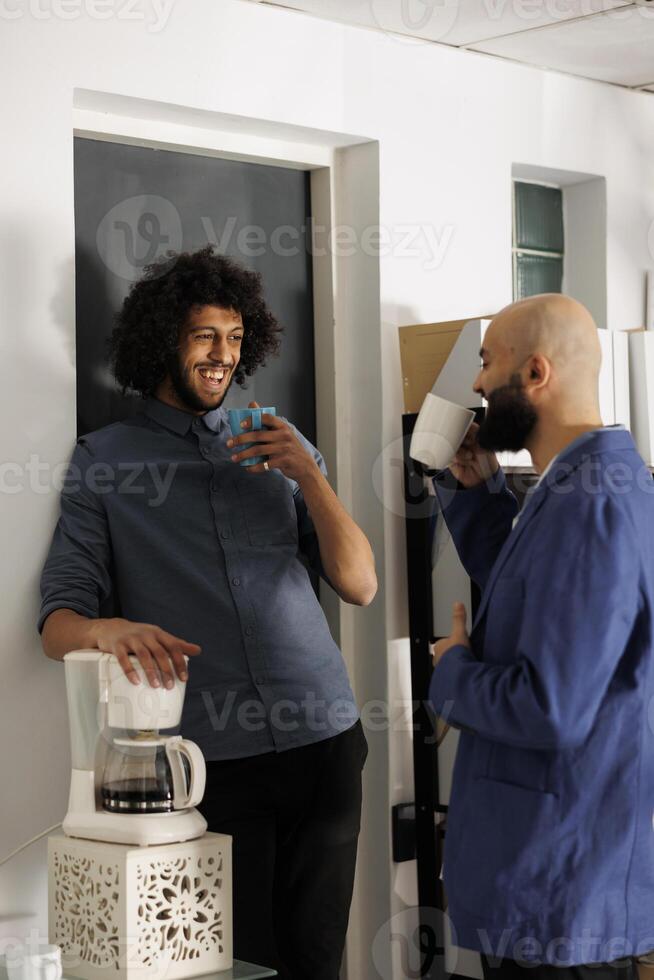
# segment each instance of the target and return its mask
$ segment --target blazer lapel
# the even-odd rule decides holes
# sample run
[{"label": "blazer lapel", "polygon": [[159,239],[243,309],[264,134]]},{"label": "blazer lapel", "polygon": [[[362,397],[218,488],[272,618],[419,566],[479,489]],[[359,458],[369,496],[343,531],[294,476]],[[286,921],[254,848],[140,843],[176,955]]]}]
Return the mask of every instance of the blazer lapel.
[{"label": "blazer lapel", "polygon": [[479,624],[485,612],[495,583],[504,565],[530,522],[543,504],[551,484],[564,482],[586,457],[601,455],[606,452],[630,451],[637,455],[637,451],[631,434],[624,429],[608,427],[592,432],[581,442],[570,447],[559,456],[558,464],[564,464],[564,468],[557,477],[555,470],[551,477],[543,481],[534,489],[523,507],[517,525],[509,534],[497,558],[483,592],[479,608],[473,624],[473,629]]}]

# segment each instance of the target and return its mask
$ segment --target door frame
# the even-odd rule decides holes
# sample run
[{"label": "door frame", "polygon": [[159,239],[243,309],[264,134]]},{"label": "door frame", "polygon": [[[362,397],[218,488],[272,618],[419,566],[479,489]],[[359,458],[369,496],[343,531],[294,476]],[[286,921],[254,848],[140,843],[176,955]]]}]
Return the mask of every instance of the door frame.
[{"label": "door frame", "polygon": [[[314,130],[271,121],[239,117],[76,88],[74,92],[73,136],[310,171],[313,223],[328,240],[339,227],[351,228],[359,235],[368,228],[379,227],[379,147],[377,141],[356,135]],[[377,602],[383,605],[384,564],[383,509],[374,497],[370,478],[363,481],[357,468],[362,463],[369,472],[382,447],[381,378],[381,325],[378,254],[341,254],[329,247],[312,249],[315,390],[317,442],[328,469],[330,482],[345,508],[364,529],[375,551],[379,586]],[[388,819],[388,731],[367,735],[371,750],[364,780],[364,805],[357,874],[342,977],[360,980],[371,974],[371,943],[379,927],[390,917],[390,847],[386,827]],[[386,638],[385,612],[368,617],[341,601],[331,590],[321,589],[321,604],[332,633],[343,654],[359,706],[378,695],[379,685],[385,686]],[[379,364],[378,393],[367,391],[366,364]]]},{"label": "door frame", "polygon": [[[233,132],[233,116],[229,128],[222,114],[215,113],[217,126],[208,127],[207,113],[191,113],[192,125],[168,117],[163,106],[149,115],[142,112],[142,100],[116,97],[85,91],[76,97],[73,112],[73,137],[84,138],[144,147],[309,171],[312,207],[312,224],[321,229],[321,237],[328,238],[336,224],[336,176],[339,151],[348,148],[326,142],[303,142],[250,131]],[[332,485],[346,508],[351,509],[351,479],[347,454],[339,453],[339,445],[349,440],[343,424],[349,413],[343,411],[349,393],[338,384],[337,363],[347,363],[346,338],[336,330],[336,303],[334,294],[335,260],[328,250],[316,247],[312,256],[316,422],[316,441],[324,458]],[[344,633],[342,619],[348,612],[336,597],[321,589],[321,603],[336,643],[341,645]],[[349,667],[348,651],[341,649]],[[362,141],[354,137],[356,146]]]}]

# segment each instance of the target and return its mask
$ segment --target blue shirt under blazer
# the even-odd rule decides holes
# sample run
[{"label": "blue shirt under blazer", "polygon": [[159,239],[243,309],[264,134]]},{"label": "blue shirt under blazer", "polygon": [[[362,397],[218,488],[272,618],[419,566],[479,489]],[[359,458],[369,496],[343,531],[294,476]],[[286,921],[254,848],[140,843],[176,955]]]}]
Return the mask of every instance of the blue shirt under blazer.
[{"label": "blue shirt under blazer", "polygon": [[434,481],[443,514],[465,568],[483,592],[471,634],[471,651],[459,644],[447,652],[434,672],[429,696],[436,711],[461,728],[448,819],[443,872],[457,945],[508,958],[565,965],[606,961],[654,948],[654,659],[654,483],[627,430],[599,429],[568,446],[527,501],[516,526],[517,501],[507,488],[501,471],[486,484],[469,490],[447,491],[443,473]]}]

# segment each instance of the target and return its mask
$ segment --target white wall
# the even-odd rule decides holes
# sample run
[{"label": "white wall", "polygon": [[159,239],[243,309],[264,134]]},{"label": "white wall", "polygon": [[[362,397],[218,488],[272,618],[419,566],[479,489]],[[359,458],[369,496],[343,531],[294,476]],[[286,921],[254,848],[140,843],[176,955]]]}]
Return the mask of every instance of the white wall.
[{"label": "white wall", "polygon": [[587,306],[599,328],[606,327],[606,279],[607,265],[606,256],[607,240],[606,217],[606,181],[600,178],[582,181],[562,188],[565,242],[563,291],[572,295]]},{"label": "white wall", "polygon": [[[607,288],[609,329],[640,326],[644,315],[643,271],[653,264],[646,240],[654,212],[654,98],[464,53],[328,23],[293,13],[232,0],[178,0],[162,30],[143,20],[56,17],[53,10],[76,11],[41,2],[39,18],[14,0],[15,20],[0,14],[0,117],[2,124],[0,257],[3,375],[1,390],[3,462],[26,464],[32,452],[52,464],[67,459],[75,429],[72,115],[73,89],[82,88],[365,137],[378,141],[380,220],[397,245],[380,259],[381,326],[368,364],[361,340],[352,347],[357,364],[335,364],[357,385],[369,385],[373,407],[383,405],[383,443],[388,446],[400,437],[402,408],[397,326],[490,313],[511,300],[511,164],[516,162],[598,175],[607,181]],[[2,821],[0,856],[63,816],[68,786],[68,755],[62,669],[43,658],[35,631],[37,579],[55,517],[58,496],[29,489],[1,496],[2,682]],[[384,456],[384,508],[373,486],[373,443],[362,429],[352,445],[354,517],[372,532],[378,546],[382,587],[375,623],[376,650],[365,650],[354,676],[359,698],[400,697],[398,659],[407,629],[404,542],[397,469]],[[386,736],[376,736],[366,785],[367,801],[349,980],[391,976],[388,967],[370,952],[376,928],[404,906],[399,895],[389,895],[390,867]],[[44,930],[45,867],[37,844],[31,861],[21,856],[25,877],[0,869],[0,926],[3,935],[24,935],[35,922]],[[410,774],[398,770],[405,733],[396,735],[389,780],[394,800],[410,792]],[[357,286],[342,260],[337,281],[341,294]],[[356,193],[356,165],[344,174],[350,196]],[[144,0],[141,8],[152,21],[154,5]],[[406,255],[406,231],[415,236]],[[7,485],[19,478],[2,470]],[[383,549],[375,530],[383,526]],[[348,267],[356,274],[360,255]]]}]

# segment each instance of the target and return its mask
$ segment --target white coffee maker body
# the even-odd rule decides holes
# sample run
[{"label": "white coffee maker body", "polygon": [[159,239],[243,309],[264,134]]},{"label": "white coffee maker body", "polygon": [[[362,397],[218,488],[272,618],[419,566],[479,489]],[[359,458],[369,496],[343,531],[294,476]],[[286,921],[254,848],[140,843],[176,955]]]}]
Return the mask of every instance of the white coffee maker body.
[{"label": "white coffee maker body", "polygon": [[[150,733],[154,739],[159,731],[176,727],[181,719],[186,684],[176,677],[172,689],[151,687],[137,657],[130,658],[142,681],[138,686],[129,681],[115,656],[95,650],[81,650],[68,653],[64,658],[71,741],[72,770],[68,810],[62,826],[67,836],[144,846],[179,842],[200,837],[207,829],[207,822],[195,807],[202,800],[206,778],[204,758],[198,746],[177,736],[170,738],[176,756],[186,758],[185,770],[189,775],[188,785],[180,786],[181,758],[177,759],[173,808],[165,812],[109,812],[103,808],[102,788],[107,758],[134,733]],[[168,751],[169,759],[173,762],[173,753]]]}]

